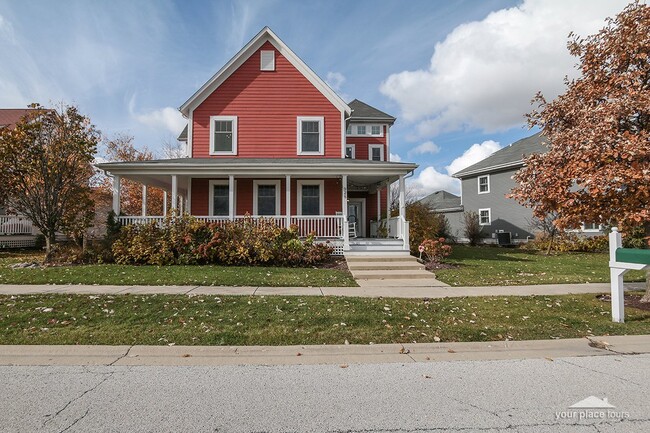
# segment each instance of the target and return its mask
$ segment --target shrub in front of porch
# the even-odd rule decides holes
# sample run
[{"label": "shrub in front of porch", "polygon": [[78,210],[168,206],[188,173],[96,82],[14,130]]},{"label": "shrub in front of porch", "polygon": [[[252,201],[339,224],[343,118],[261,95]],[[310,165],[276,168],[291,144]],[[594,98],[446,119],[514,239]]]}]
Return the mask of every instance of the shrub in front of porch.
[{"label": "shrub in front of porch", "polygon": [[313,236],[301,241],[295,228],[286,229],[276,226],[272,220],[246,218],[242,220],[211,223],[198,222],[190,216],[167,218],[163,224],[134,225],[123,227],[120,236],[113,246],[113,251],[117,264],[149,264],[154,265],[189,264],[260,265],[307,266],[327,260],[333,251],[332,247],[326,244],[315,243]]}]

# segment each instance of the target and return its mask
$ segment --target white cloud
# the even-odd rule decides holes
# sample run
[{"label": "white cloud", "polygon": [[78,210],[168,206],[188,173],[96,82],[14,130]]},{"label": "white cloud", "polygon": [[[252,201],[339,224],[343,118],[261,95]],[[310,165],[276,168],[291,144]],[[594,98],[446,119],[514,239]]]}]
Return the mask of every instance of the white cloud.
[{"label": "white cloud", "polygon": [[137,121],[153,129],[157,129],[167,131],[175,136],[179,135],[187,123],[187,121],[177,109],[171,107],[167,107],[139,114],[134,112],[135,96],[131,98],[129,105],[129,111],[132,117]]},{"label": "white cloud", "polygon": [[401,162],[402,160],[402,159],[399,154],[396,154],[390,153],[390,161],[393,162]]},{"label": "white cloud", "polygon": [[412,149],[408,153],[409,156],[419,155],[428,154],[426,153],[432,154],[436,154],[441,150],[439,146],[431,141],[427,141]]},{"label": "white cloud", "polygon": [[566,48],[567,35],[572,31],[582,36],[593,34],[604,26],[604,19],[621,11],[629,0],[525,0],[519,6],[490,13],[485,19],[460,25],[435,47],[428,69],[402,72],[391,75],[380,85],[381,92],[397,102],[401,109],[403,118],[410,122],[417,122],[417,130],[420,136],[434,136],[442,132],[473,128],[479,128],[488,132],[507,129],[524,122],[523,115],[531,110],[530,100],[539,89],[550,99],[563,92],[565,75],[574,76],[576,59],[570,56]]},{"label": "white cloud", "polygon": [[327,73],[325,81],[344,101],[349,101],[350,97],[342,90],[342,86],[346,80],[345,76],[339,72],[331,72],[331,71]]},{"label": "white cloud", "polygon": [[450,164],[445,167],[446,173],[441,173],[431,166],[424,168],[418,175],[411,180],[410,185],[414,192],[415,196],[422,197],[440,190],[445,190],[455,194],[460,194],[460,181],[452,177],[453,174],[482,160],[501,148],[500,144],[491,140],[474,144],[461,155],[453,160]]},{"label": "white cloud", "polygon": [[461,155],[452,161],[446,168],[447,173],[451,175],[484,159],[501,148],[499,143],[491,140],[487,140],[479,144],[479,143],[474,144]]}]

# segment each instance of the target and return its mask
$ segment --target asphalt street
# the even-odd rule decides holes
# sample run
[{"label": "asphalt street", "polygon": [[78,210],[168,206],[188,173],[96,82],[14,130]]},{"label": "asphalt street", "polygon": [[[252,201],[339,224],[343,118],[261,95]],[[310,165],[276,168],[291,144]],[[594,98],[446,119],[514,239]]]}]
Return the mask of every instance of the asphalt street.
[{"label": "asphalt street", "polygon": [[[633,432],[650,431],[650,355],[614,355],[588,357],[491,361],[465,361],[401,364],[183,367],[136,366],[0,366],[0,431],[5,432],[424,432],[428,431],[539,432]],[[605,399],[615,407],[605,411],[589,409],[571,410],[569,406],[591,396]]]}]

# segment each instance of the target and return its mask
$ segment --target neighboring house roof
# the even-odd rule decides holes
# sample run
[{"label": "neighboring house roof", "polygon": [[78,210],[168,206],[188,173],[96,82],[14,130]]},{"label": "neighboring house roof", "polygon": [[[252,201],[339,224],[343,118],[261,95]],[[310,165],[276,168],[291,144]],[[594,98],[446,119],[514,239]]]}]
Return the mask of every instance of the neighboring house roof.
[{"label": "neighboring house roof", "polygon": [[453,174],[453,177],[460,178],[511,168],[517,168],[523,166],[523,157],[536,153],[545,153],[548,149],[546,144],[549,141],[540,132],[529,137],[517,141],[495,152],[481,161]]},{"label": "neighboring house roof", "polygon": [[177,138],[178,141],[187,142],[188,138],[188,125],[186,125],[180,134]]},{"label": "neighboring house roof", "polygon": [[461,197],[447,191],[441,190],[442,191],[437,191],[419,200],[419,202],[426,206],[430,209],[435,211],[439,211],[462,210]]},{"label": "neighboring house roof", "polygon": [[6,127],[13,128],[23,117],[29,113],[33,109],[0,109],[0,128]]},{"label": "neighboring house roof", "polygon": [[269,42],[299,71],[336,107],[343,112],[350,113],[351,109],[339,95],[333,90],[312,70],[268,27],[265,27],[254,37],[229,61],[179,108],[182,114],[186,116],[210,95],[252,55],[265,43]]},{"label": "neighboring house roof", "polygon": [[395,122],[396,118],[369,105],[357,99],[355,99],[348,104],[352,111],[350,118],[351,121],[384,121],[392,124]]}]

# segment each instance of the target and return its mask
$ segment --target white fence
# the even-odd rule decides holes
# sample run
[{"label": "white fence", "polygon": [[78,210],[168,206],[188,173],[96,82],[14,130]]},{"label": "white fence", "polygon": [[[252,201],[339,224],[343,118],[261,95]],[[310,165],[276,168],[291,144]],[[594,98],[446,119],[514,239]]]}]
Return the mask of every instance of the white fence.
[{"label": "white fence", "polygon": [[33,226],[31,220],[23,216],[7,215],[0,215],[0,235],[13,235],[26,234],[30,235],[33,234]]},{"label": "white fence", "polygon": [[[342,238],[343,234],[343,217],[339,215],[321,215],[317,216],[290,216],[290,224],[297,226],[299,235],[304,237],[314,233],[316,237],[323,238]],[[250,220],[254,224],[259,224],[263,221],[270,223],[282,228],[286,228],[287,216],[235,216],[233,220],[238,221]],[[166,217],[162,216],[121,216],[118,221],[123,225],[155,223],[162,223]],[[229,221],[230,217],[196,216],[192,217],[199,221],[218,223]]]}]

